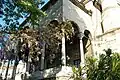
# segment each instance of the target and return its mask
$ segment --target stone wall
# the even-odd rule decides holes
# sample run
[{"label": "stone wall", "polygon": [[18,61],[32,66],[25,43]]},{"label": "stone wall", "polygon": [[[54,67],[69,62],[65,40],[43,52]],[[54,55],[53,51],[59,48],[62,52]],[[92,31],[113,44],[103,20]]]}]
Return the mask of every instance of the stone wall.
[{"label": "stone wall", "polygon": [[41,18],[40,23],[39,21],[40,25],[41,26],[45,26],[46,25],[51,21],[57,19],[58,21],[62,21],[62,4],[63,6],[62,0],[58,0],[55,4],[51,6],[45,11],[47,15],[47,16]]},{"label": "stone wall", "polygon": [[103,9],[102,15],[102,19],[104,27],[105,32],[111,29],[120,27],[120,7],[117,2],[119,0],[101,0],[101,4]]},{"label": "stone wall", "polygon": [[[87,29],[91,31],[92,36],[92,40],[93,48],[95,55],[97,55],[97,57],[100,53],[104,53],[104,51],[102,50],[110,48],[111,49],[112,49],[113,52],[120,52],[120,47],[119,49],[120,41],[120,37],[119,39],[120,33],[120,14],[119,16],[120,12],[120,7],[117,3],[117,0],[101,0],[102,12],[102,13],[93,6],[92,2],[88,2],[90,3],[86,4],[86,8],[92,11],[92,18],[91,16],[92,23],[92,27],[88,26],[87,25]],[[104,33],[102,33],[101,25],[101,21],[104,29]]]},{"label": "stone wall", "polygon": [[105,50],[109,49],[108,48],[112,49],[113,52],[117,52],[120,53],[120,47],[119,49],[120,43],[120,28],[116,28],[112,30],[101,35],[97,36],[95,40],[94,41],[94,51],[96,56],[99,56],[100,53],[106,53],[102,50],[106,49]]}]

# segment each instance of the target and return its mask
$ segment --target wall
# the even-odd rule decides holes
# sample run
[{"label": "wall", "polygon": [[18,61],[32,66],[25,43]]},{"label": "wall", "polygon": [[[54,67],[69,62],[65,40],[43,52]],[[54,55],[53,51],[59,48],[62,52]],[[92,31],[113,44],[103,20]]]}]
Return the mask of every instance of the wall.
[{"label": "wall", "polygon": [[94,50],[96,54],[96,56],[99,56],[99,54],[104,53],[106,52],[102,51],[105,49],[106,51],[108,48],[112,49],[113,52],[117,52],[120,53],[120,47],[119,49],[120,41],[120,36],[119,38],[120,34],[120,28],[116,28],[118,29],[113,30],[103,34],[104,35],[101,35],[97,36],[96,40],[94,42]]},{"label": "wall", "polygon": [[41,18],[40,23],[39,21],[40,25],[41,26],[45,26],[46,25],[51,21],[57,19],[58,21],[62,21],[62,4],[63,6],[62,0],[58,0],[55,4],[50,7],[45,11],[47,15],[47,16]]},{"label": "wall", "polygon": [[105,32],[111,29],[120,27],[120,6],[118,5],[116,0],[102,0],[102,4],[101,2],[103,10],[102,17],[104,27],[105,31]]},{"label": "wall", "polygon": [[[120,37],[119,39],[120,33],[120,28],[119,30],[120,26],[120,6],[118,5],[116,0],[101,0],[101,4],[103,9],[103,12],[101,17],[101,21],[103,21],[103,23],[104,31],[106,32],[96,35],[94,41],[93,40],[94,46],[94,52],[95,52],[97,56],[101,53],[104,53],[104,51],[102,50],[110,48],[111,49],[112,49],[113,52],[120,52],[119,46],[120,44]],[[97,30],[95,34],[99,33],[97,32]]]},{"label": "wall", "polygon": [[81,32],[83,32],[89,25],[91,27],[92,26],[91,17],[79,8],[73,4],[73,3],[68,0],[63,0],[63,20],[68,20],[66,19],[71,20],[78,24],[79,27]]}]

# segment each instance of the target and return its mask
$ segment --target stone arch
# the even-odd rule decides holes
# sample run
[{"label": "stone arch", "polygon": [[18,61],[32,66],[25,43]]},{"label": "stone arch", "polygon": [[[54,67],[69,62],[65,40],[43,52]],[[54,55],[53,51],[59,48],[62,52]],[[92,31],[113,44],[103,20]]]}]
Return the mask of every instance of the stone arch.
[{"label": "stone arch", "polygon": [[67,61],[67,65],[76,65],[74,66],[79,67],[81,59],[80,54],[80,48],[79,43],[80,45],[79,37],[80,29],[79,31],[79,26],[77,25],[78,24],[73,21],[70,21],[71,24],[73,29],[73,34],[71,38],[69,39],[71,40],[66,40],[66,49]]},{"label": "stone arch", "polygon": [[72,25],[72,26],[74,29],[75,36],[76,34],[77,36],[80,32],[79,26],[77,25],[78,24],[73,21],[70,21]]},{"label": "stone arch", "polygon": [[52,20],[48,23],[50,24],[54,24],[56,27],[59,23],[58,20],[54,19],[55,20]]},{"label": "stone arch", "polygon": [[[81,28],[77,25],[78,24],[73,21],[70,21],[72,25],[72,26],[74,29],[74,35],[72,37],[71,41],[72,43],[71,44],[67,44],[66,46],[68,49],[68,51],[66,48],[66,54],[70,57],[71,57],[72,60],[74,65],[78,65],[76,66],[77,68],[81,61],[81,53],[80,48],[81,50],[80,45],[80,40],[81,38],[83,42],[83,46],[85,57],[88,57],[93,55],[92,47],[92,43],[91,42],[92,36],[90,31],[86,29],[85,29],[83,34],[80,29]],[[69,48],[68,47],[69,45]],[[72,50],[73,49],[75,50]]]},{"label": "stone arch", "polygon": [[[57,67],[61,65],[61,45],[60,43],[57,49],[57,52],[53,51],[48,47],[46,47],[45,56],[45,69],[48,69],[53,67]],[[59,25],[61,23],[56,19],[49,21],[47,25],[53,28],[53,29]],[[48,45],[46,46],[50,46],[52,45]],[[58,48],[59,48],[59,49],[58,50]]]}]

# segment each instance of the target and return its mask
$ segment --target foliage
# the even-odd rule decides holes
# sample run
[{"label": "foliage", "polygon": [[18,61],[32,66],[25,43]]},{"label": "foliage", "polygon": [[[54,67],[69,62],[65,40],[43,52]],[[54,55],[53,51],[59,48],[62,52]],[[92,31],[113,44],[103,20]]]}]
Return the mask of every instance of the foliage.
[{"label": "foliage", "polygon": [[[3,33],[5,33],[9,34],[10,38],[10,39],[7,41],[9,46],[9,43],[15,44],[13,48],[18,47],[16,48],[17,52],[15,53],[20,53],[25,54],[26,48],[29,48],[28,53],[32,54],[29,56],[33,57],[35,53],[36,57],[38,52],[40,55],[40,49],[42,48],[42,44],[45,43],[47,48],[51,49],[52,52],[54,52],[58,51],[58,48],[61,43],[61,40],[63,36],[66,36],[68,39],[71,35],[72,37],[72,26],[70,22],[71,21],[60,22],[62,23],[57,22],[57,24],[53,22],[52,22],[45,27],[40,27],[39,31],[35,29],[30,29],[32,28],[27,29],[24,27],[20,26],[20,20],[23,19],[28,18],[23,22],[27,21],[28,24],[32,24],[28,26],[30,27],[34,27],[34,25],[37,25],[40,19],[38,18],[46,14],[39,9],[40,3],[41,5],[43,4],[42,0],[3,0],[4,2],[4,3],[1,9],[3,10],[3,17],[2,15],[4,22],[5,20],[5,25],[6,26],[2,27]],[[0,31],[1,34],[2,32],[2,31]],[[13,42],[14,41],[16,42]]]},{"label": "foliage", "polygon": [[79,68],[76,68],[74,65],[72,68],[73,73],[74,73],[72,77],[75,79],[73,80],[82,80],[82,76],[80,75],[82,71],[81,65]]},{"label": "foliage", "polygon": [[35,60],[36,60],[36,59],[40,53],[40,47],[41,47],[39,39],[39,34],[38,30],[34,30],[27,28],[22,29],[24,30],[20,30],[16,33],[18,34],[13,34],[10,36],[10,40],[12,40],[9,42],[13,41],[13,40],[17,41],[17,45],[14,41],[13,44],[16,44],[16,46],[13,45],[14,46],[14,50],[15,48],[16,47],[18,52],[17,52],[20,58],[23,59],[26,57],[28,57],[29,54],[29,57]]},{"label": "foliage", "polygon": [[4,55],[3,57],[3,53],[6,49],[6,44],[7,40],[6,42],[7,36],[6,34],[0,34],[0,59],[3,59]]},{"label": "foliage", "polygon": [[2,0],[0,4],[1,8],[0,6],[0,11],[2,11],[2,16],[1,16],[3,20],[5,23],[5,24],[1,26],[0,30],[0,34],[4,35],[9,35],[9,39],[8,36],[6,37],[6,41],[7,40],[5,44],[3,44],[3,41],[2,44],[3,45],[6,45],[4,46],[5,50],[5,55],[9,53],[11,53],[12,49],[16,50],[15,54],[16,52],[18,55],[21,51],[22,53],[24,48],[25,50],[25,46],[28,44],[30,45],[29,50],[31,53],[29,54],[32,54],[33,50],[34,50],[35,50],[34,52],[36,52],[36,50],[35,49],[32,48],[37,48],[37,49],[39,48],[34,46],[36,46],[38,43],[38,37],[36,37],[40,34],[35,34],[39,31],[30,29],[29,30],[24,28],[25,27],[21,26],[21,20],[27,19],[23,22],[29,23],[31,26],[38,25],[39,17],[46,15],[41,9],[40,11],[40,7],[44,2],[41,0]]},{"label": "foliage", "polygon": [[32,26],[38,24],[39,17],[45,15],[45,13],[40,10],[39,7],[42,3],[43,5],[43,1],[39,0],[2,0],[2,2],[4,2],[2,5],[1,9],[3,13],[3,14],[2,18],[5,23],[6,24],[2,26],[2,30],[8,30],[13,31],[18,30],[21,26],[20,27],[21,22],[20,20],[24,19],[28,20],[25,22],[29,22]]},{"label": "foliage", "polygon": [[51,22],[47,25],[47,26],[42,29],[40,30],[42,30],[40,36],[41,34],[41,40],[44,40],[48,46],[48,48],[52,50],[54,52],[56,52],[55,49],[56,51],[59,45],[60,44],[61,44],[62,37],[65,36],[69,39],[72,35],[72,25],[70,21],[60,22],[62,23],[55,21]]},{"label": "foliage", "polygon": [[[33,29],[30,28],[26,26],[26,27],[20,30],[13,32],[16,34],[11,34],[10,36],[10,40],[8,40],[8,42],[13,44],[12,46],[14,47],[12,48],[18,50],[15,52],[19,55],[20,54],[19,58],[20,56],[23,59],[27,53],[27,57],[29,53],[29,58],[34,59],[32,60],[37,60],[38,56],[41,54],[41,50],[43,47],[44,42],[46,44],[46,48],[51,50],[52,52],[50,53],[56,53],[61,50],[58,49],[60,49],[59,44],[60,46],[62,37],[66,35],[66,37],[68,37],[72,36],[72,26],[70,22],[68,21],[65,22],[63,22],[59,23],[59,21],[57,25],[54,24],[56,23],[51,23],[49,24],[45,27],[40,27],[40,29],[39,30]],[[64,29],[64,33],[63,31]],[[15,41],[17,42],[14,42]]]},{"label": "foliage", "polygon": [[[87,80],[120,80],[120,55],[117,53],[112,53],[110,49],[109,48],[106,52],[105,50],[106,54],[101,54],[99,58],[99,60],[98,60],[94,58],[87,58],[86,62],[86,66],[85,66],[87,73],[86,71],[87,76]],[[81,80],[81,79],[82,78],[78,79]],[[79,73],[81,70],[80,68],[80,70]]]}]

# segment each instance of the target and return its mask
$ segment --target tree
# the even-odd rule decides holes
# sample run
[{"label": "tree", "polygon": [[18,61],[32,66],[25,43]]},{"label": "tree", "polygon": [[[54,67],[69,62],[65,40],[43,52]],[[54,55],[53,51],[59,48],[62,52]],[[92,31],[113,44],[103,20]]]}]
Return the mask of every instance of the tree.
[{"label": "tree", "polygon": [[[0,34],[4,34],[9,35],[10,38],[7,39],[6,37],[8,43],[10,42],[11,44],[12,40],[15,40],[19,42],[18,38],[19,39],[22,37],[20,36],[22,32],[23,35],[25,31],[24,29],[25,29],[23,25],[22,27],[20,20],[24,19],[22,20],[27,19],[24,21],[24,25],[25,23],[29,23],[31,26],[38,25],[38,21],[41,20],[38,18],[45,15],[45,14],[41,9],[40,11],[40,6],[45,2],[41,0],[4,0],[0,1],[0,7],[1,5],[0,9],[2,16],[2,18],[5,23],[5,24],[1,26],[0,33]],[[20,52],[19,50],[21,49],[18,49],[18,53]],[[11,40],[11,37],[15,37],[13,38]],[[8,45],[6,48],[9,47]],[[13,44],[15,44],[14,41]],[[21,45],[20,42],[19,44]],[[19,45],[18,47],[20,47]],[[34,30],[33,31],[34,33]]]},{"label": "tree", "polygon": [[[24,28],[25,30],[24,26],[21,25],[21,21],[19,20],[22,20],[27,19],[24,21],[24,25],[25,23],[29,23],[31,26],[38,25],[39,17],[44,16],[45,14],[41,9],[40,11],[40,7],[43,3],[43,1],[41,0],[1,0],[0,3],[0,18],[2,18],[5,23],[4,25],[0,24],[0,34],[5,35],[5,36],[8,35],[10,36],[5,39],[7,40],[4,47],[5,52],[4,55],[8,55],[9,63],[11,58],[11,56],[10,58],[12,51],[15,51],[15,53],[14,55],[22,54],[21,53],[22,48],[26,49],[22,52],[27,53],[29,52],[26,52],[30,50],[28,50],[28,46],[27,43],[29,42],[24,42],[24,44],[20,42],[21,37],[24,37],[21,39],[23,39],[26,34],[25,33],[29,34],[27,32],[27,31],[31,33],[33,31],[34,33],[34,30],[30,31],[26,30],[25,32]],[[31,40],[31,42],[35,43],[38,41]],[[25,39],[27,38],[27,40],[25,41],[30,41],[28,40],[30,39],[26,37]],[[8,65],[7,70],[9,66],[10,65]],[[7,78],[7,74],[6,72],[6,76]],[[22,45],[26,44],[25,45],[25,46]],[[19,56],[22,57],[22,56],[23,55]],[[9,44],[11,43],[12,45]],[[32,50],[31,48],[30,51]],[[24,33],[25,35],[23,35]],[[2,45],[4,45],[3,43]],[[3,39],[3,36],[2,37]],[[14,48],[11,48],[12,47]]]},{"label": "tree", "polygon": [[[40,50],[41,50],[43,46],[43,45],[41,44],[46,43],[46,48],[51,50],[53,52],[57,52],[59,48],[59,44],[61,44],[61,40],[63,36],[63,33],[67,35],[65,36],[69,38],[68,39],[72,36],[72,26],[70,21],[65,21],[67,22],[61,22],[60,24],[58,21],[56,25],[54,22],[52,22],[45,27],[40,27],[40,29],[38,30],[34,29],[34,30],[28,27],[26,27],[23,29],[18,31],[17,34],[12,34],[10,37],[11,40],[15,40],[18,41],[18,46],[19,44],[18,48],[20,49],[16,50],[21,52],[19,53],[22,55],[21,53],[26,54],[25,52],[26,50],[27,45],[29,49],[29,52],[28,52],[33,59],[37,58],[40,53],[41,55]],[[64,32],[62,31],[63,29],[64,31]]]},{"label": "tree", "polygon": [[24,27],[19,24],[21,24],[20,20],[25,19],[26,19],[26,24],[27,22],[33,26],[34,25],[38,25],[39,17],[45,15],[45,14],[42,10],[41,11],[39,7],[43,4],[43,1],[41,0],[2,0],[1,4],[2,8],[0,10],[1,10],[3,14],[2,17],[3,21],[5,21],[5,25],[2,26],[2,30],[9,31],[15,31],[21,28],[22,27]]},{"label": "tree", "polygon": [[54,50],[57,50],[59,44],[61,44],[62,37],[63,37],[65,33],[66,39],[70,39],[70,38],[73,34],[72,26],[71,21],[67,21],[59,22],[55,20],[54,20],[52,21],[44,28],[43,29],[42,33],[41,34],[42,38],[41,36],[42,39],[40,40],[44,40],[48,46],[48,48],[55,52],[57,52]]}]

